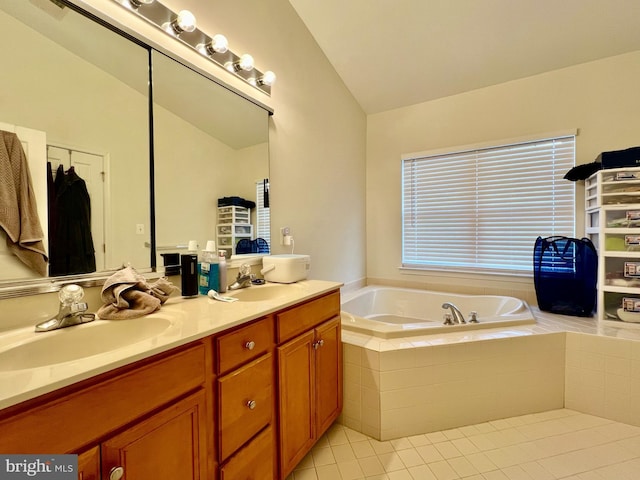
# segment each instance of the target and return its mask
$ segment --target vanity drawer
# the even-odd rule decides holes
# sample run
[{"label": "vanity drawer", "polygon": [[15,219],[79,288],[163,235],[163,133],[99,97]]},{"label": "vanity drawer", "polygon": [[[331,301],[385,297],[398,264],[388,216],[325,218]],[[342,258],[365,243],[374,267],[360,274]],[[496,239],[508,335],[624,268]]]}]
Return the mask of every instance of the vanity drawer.
[{"label": "vanity drawer", "polygon": [[277,343],[279,344],[288,340],[299,334],[308,330],[319,324],[340,314],[340,292],[336,291],[301,305],[277,314],[276,318],[277,332]]},{"label": "vanity drawer", "polygon": [[250,479],[255,480],[270,480],[274,478],[274,456],[275,454],[272,428],[269,427],[264,430],[254,439],[229,460],[220,470],[220,480]]},{"label": "vanity drawer", "polygon": [[223,334],[216,338],[217,366],[216,372],[219,374],[224,374],[245,363],[256,358],[273,349],[274,343],[274,320],[272,316],[269,316],[226,334]]},{"label": "vanity drawer", "polygon": [[267,353],[261,357],[223,377],[218,379],[218,393],[219,397],[218,406],[218,441],[221,463],[252,437],[271,422],[274,406],[273,388],[274,380],[273,353]]}]

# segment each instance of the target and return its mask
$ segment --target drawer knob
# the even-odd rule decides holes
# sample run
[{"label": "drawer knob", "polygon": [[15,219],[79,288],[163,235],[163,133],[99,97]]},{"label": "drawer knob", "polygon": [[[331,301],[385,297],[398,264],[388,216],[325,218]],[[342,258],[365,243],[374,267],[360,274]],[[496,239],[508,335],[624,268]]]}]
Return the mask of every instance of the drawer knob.
[{"label": "drawer knob", "polygon": [[323,346],[324,344],[324,340],[320,339],[322,340],[319,340],[313,344],[313,348],[316,349],[317,349]]},{"label": "drawer knob", "polygon": [[245,348],[249,350],[253,350],[254,349],[256,344],[255,343],[254,341],[249,341],[245,343]]},{"label": "drawer knob", "polygon": [[109,480],[120,480],[124,475],[124,468],[121,466],[116,466],[111,469],[109,475]]},{"label": "drawer knob", "polygon": [[255,409],[256,405],[256,401],[254,400],[249,400],[248,402],[247,400],[246,406],[251,410]]}]

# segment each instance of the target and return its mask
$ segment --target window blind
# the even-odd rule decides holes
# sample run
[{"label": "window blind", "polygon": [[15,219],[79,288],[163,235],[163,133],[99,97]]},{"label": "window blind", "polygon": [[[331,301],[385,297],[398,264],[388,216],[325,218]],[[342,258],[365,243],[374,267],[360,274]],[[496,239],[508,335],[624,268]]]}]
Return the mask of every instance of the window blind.
[{"label": "window blind", "polygon": [[271,247],[270,234],[270,210],[269,205],[265,206],[265,190],[268,197],[269,185],[269,180],[267,179],[256,181],[256,238],[263,238]]},{"label": "window blind", "polygon": [[563,235],[571,237],[575,236],[575,183],[563,179],[564,174],[575,165],[575,135],[560,137],[402,160],[402,208],[403,225],[402,266],[412,268],[444,268],[532,272],[533,247],[537,236]]}]

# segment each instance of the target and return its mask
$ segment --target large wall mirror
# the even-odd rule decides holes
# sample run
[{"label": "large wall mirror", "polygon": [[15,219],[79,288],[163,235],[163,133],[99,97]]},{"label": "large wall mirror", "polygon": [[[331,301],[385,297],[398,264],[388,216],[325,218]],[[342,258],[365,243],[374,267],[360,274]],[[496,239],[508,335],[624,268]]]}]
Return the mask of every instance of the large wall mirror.
[{"label": "large wall mirror", "polygon": [[[202,247],[208,239],[217,240],[217,198],[234,195],[258,203],[256,182],[268,180],[268,111],[137,40],[122,35],[73,9],[51,0],[0,0],[0,41],[11,48],[2,49],[7,66],[0,77],[0,130],[17,134],[27,155],[40,224],[45,234],[44,244],[50,257],[63,260],[48,266],[44,277],[16,258],[6,246],[6,232],[0,227],[0,297],[56,289],[61,282],[102,278],[127,263],[142,271],[151,271],[155,263],[162,266],[161,251],[153,251],[154,245],[178,252],[188,240],[197,240]],[[63,202],[57,197],[76,186],[78,177],[89,195],[91,212],[90,229],[95,266],[66,261],[75,234],[61,236],[59,206],[77,205],[77,197]],[[155,212],[151,200],[152,142],[155,153]],[[150,61],[153,65],[153,89],[157,92],[150,111]],[[252,213],[251,225],[257,224],[257,207]],[[72,214],[70,222],[76,226],[78,217]]]},{"label": "large wall mirror", "polygon": [[[269,209],[262,194],[268,186],[269,169],[268,154],[268,111],[215,84],[211,80],[168,57],[154,50],[152,56],[154,106],[153,111],[154,139],[156,239],[158,256],[177,251],[191,240],[196,240],[202,249],[210,239],[216,241],[217,248],[226,250],[228,256],[235,256],[238,252],[237,245],[240,240],[264,239],[269,245]],[[234,202],[249,206],[248,215],[239,219],[242,223],[236,225],[227,223],[234,219],[226,214],[219,215],[218,205],[220,198],[223,204]],[[158,258],[157,265],[162,265],[163,259]]]}]

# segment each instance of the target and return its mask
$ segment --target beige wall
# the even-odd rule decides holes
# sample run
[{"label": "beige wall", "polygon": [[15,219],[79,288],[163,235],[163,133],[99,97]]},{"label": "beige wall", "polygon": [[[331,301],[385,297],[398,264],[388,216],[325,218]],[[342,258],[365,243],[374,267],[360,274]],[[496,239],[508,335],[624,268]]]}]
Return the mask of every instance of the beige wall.
[{"label": "beige wall", "polygon": [[[640,128],[640,51],[631,53],[502,84],[458,95],[369,116],[367,127],[367,274],[370,279],[400,284],[414,284],[430,288],[463,290],[472,293],[498,292],[517,295],[531,301],[535,299],[531,279],[430,273],[422,275],[403,274],[399,269],[401,262],[401,155],[410,153],[577,128],[577,163],[590,163],[600,152],[638,145]],[[577,190],[579,236],[583,228],[583,189],[581,185]]]},{"label": "beige wall", "polygon": [[311,277],[348,283],[361,281],[365,275],[365,144],[366,116],[348,91],[287,0],[240,0],[232,2],[188,0],[164,0],[163,3],[174,10],[189,9],[196,15],[199,27],[210,34],[221,33],[227,36],[232,50],[239,53],[250,52],[254,58],[258,69],[276,71],[277,79],[271,98],[240,81],[233,75],[207,61],[128,12],[112,0],[79,0],[78,3],[133,31],[140,32],[153,41],[172,50],[236,88],[273,108],[275,113],[270,120],[270,165],[273,253],[289,253],[289,249],[279,245],[279,227],[290,226],[295,242],[295,253],[311,254]]}]

